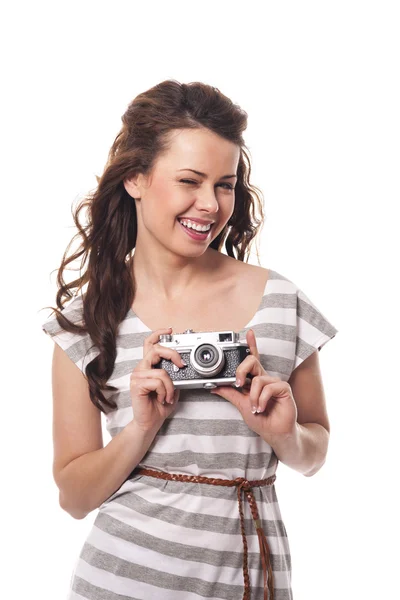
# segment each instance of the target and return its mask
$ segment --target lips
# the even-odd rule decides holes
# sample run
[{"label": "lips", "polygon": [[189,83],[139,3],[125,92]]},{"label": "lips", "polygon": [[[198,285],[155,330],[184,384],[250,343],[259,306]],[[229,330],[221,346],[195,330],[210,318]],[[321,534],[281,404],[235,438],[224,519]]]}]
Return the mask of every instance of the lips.
[{"label": "lips", "polygon": [[181,223],[179,219],[177,219],[181,227],[190,238],[197,240],[206,240],[210,235],[210,233],[213,227],[213,225],[211,225],[209,230],[204,232],[199,232],[191,228],[186,227]]},{"label": "lips", "polygon": [[[177,219],[185,228],[189,229],[198,233],[208,233],[211,229],[213,225],[213,222],[205,222],[203,223],[195,221],[192,219],[186,218],[182,218],[178,217]],[[196,225],[205,226],[209,226],[209,229],[205,231],[198,231],[197,229],[183,225],[183,221],[189,221],[195,224]]]},{"label": "lips", "polygon": [[189,217],[183,216],[185,217],[178,217],[179,220],[187,220],[195,223],[201,225],[211,225],[215,222],[211,221],[208,221],[203,219],[187,216]]}]

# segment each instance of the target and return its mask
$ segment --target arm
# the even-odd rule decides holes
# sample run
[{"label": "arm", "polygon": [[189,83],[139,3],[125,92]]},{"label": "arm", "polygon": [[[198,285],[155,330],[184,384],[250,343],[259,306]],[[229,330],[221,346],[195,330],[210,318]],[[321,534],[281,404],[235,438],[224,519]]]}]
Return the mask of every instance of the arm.
[{"label": "arm", "polygon": [[329,442],[329,433],[323,426],[318,423],[309,423],[299,424],[298,421],[292,434],[286,437],[271,439],[266,440],[272,447],[279,460],[285,464],[306,476],[312,476],[321,468],[325,461]]},{"label": "arm", "polygon": [[80,519],[84,518],[88,513],[97,508],[121,486],[131,472],[143,458],[157,433],[146,433],[137,427],[135,421],[133,420],[103,448],[88,453],[76,458],[66,465],[58,474],[57,483],[60,490],[60,506],[75,518]]},{"label": "arm", "polygon": [[118,489],[141,460],[150,446],[157,432],[145,433],[133,420],[103,448],[100,410],[91,402],[87,379],[77,366],[59,346],[55,345],[54,349],[52,371],[53,397],[53,444],[54,448],[53,475],[55,482],[59,489],[59,498],[60,506],[76,519],[82,519],[90,512],[99,506]]},{"label": "arm", "polygon": [[320,469],[325,462],[328,448],[330,433],[330,426],[327,411],[323,385],[319,362],[319,354],[316,350],[293,371],[288,381],[291,387],[298,413],[294,430],[290,435],[265,440],[272,446],[275,453],[281,462],[307,476],[312,476]]}]

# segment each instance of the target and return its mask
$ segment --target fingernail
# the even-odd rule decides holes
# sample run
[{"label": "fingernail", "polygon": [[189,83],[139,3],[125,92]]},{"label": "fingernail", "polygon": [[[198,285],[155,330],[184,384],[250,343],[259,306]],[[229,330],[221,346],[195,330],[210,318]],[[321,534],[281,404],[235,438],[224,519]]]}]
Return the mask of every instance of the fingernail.
[{"label": "fingernail", "polygon": [[238,387],[240,387],[241,383],[241,382],[240,378],[237,378],[236,381],[235,385]]},{"label": "fingernail", "polygon": [[185,366],[187,366],[187,364],[184,360],[183,362],[183,359],[181,359],[181,363]]},{"label": "fingernail", "polygon": [[257,407],[253,406],[252,408],[252,412],[253,414],[257,412]]}]

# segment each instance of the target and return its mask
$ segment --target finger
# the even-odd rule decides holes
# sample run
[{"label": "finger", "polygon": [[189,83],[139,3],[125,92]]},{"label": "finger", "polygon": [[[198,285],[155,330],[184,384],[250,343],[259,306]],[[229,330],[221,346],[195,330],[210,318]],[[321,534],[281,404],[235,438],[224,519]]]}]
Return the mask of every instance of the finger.
[{"label": "finger", "polygon": [[183,360],[181,356],[175,349],[164,346],[158,343],[154,343],[150,348],[146,355],[145,354],[137,367],[141,370],[150,368],[159,362],[161,358],[165,358],[171,360],[174,364],[180,368],[184,368],[186,365]]},{"label": "finger", "polygon": [[246,335],[246,340],[250,350],[250,353],[256,357],[258,360],[259,358],[259,353],[258,351],[256,337],[254,332],[253,329],[249,329]]},{"label": "finger", "polygon": [[[269,393],[272,389],[273,392],[279,388],[279,391],[282,391],[284,382],[278,378],[275,378],[267,376],[256,376],[251,383],[250,391],[248,399],[252,413],[259,412],[258,408],[262,408],[260,402],[261,395],[266,389]],[[265,409],[266,402],[264,406]]]},{"label": "finger", "polygon": [[243,394],[231,386],[219,386],[216,388],[210,390],[210,393],[217,395],[229,401],[240,410],[242,402]]},{"label": "finger", "polygon": [[260,395],[258,400],[258,404],[257,413],[262,413],[266,411],[267,407],[270,408],[270,406],[274,393],[270,385],[266,386],[265,386]]},{"label": "finger", "polygon": [[257,412],[264,412],[273,403],[279,403],[283,397],[287,396],[288,392],[288,388],[286,382],[280,382],[267,385],[264,389],[259,398],[259,408]]},{"label": "finger", "polygon": [[175,389],[171,378],[167,372],[163,369],[137,369],[132,372],[131,379],[140,380],[144,380],[156,378],[161,379],[164,385],[166,392],[167,400],[171,400],[173,397]]},{"label": "finger", "polygon": [[163,382],[160,378],[132,378],[131,381],[130,389],[132,393],[133,393],[140,397],[147,396],[152,392],[155,392],[157,396],[156,401],[162,403],[164,400],[170,404],[172,404],[171,400],[167,393],[167,391]]},{"label": "finger", "polygon": [[259,360],[253,355],[248,355],[238,366],[236,370],[236,379],[237,385],[241,386],[243,385],[247,375],[250,374],[254,377],[260,375],[265,375],[265,370],[262,366]]},{"label": "finger", "polygon": [[143,346],[143,355],[147,354],[150,349],[155,343],[159,342],[159,339],[160,335],[167,334],[171,332],[172,331],[172,327],[169,327],[165,328],[157,329],[145,338]]},{"label": "finger", "polygon": [[176,350],[172,348],[166,347],[159,343],[157,343],[152,347],[150,351],[158,354],[158,361],[161,357],[168,358],[177,366],[181,368],[188,365],[183,361],[181,354]]},{"label": "finger", "polygon": [[252,374],[254,376],[262,374],[262,367],[256,357],[252,355],[248,355],[238,366],[236,370],[236,383],[239,387],[243,385],[248,374]]}]

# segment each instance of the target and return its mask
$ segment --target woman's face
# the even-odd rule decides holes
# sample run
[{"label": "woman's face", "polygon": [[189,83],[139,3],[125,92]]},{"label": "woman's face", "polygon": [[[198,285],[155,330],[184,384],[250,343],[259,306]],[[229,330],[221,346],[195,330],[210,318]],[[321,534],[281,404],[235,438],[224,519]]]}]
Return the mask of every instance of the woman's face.
[{"label": "woman's face", "polygon": [[[221,231],[233,213],[235,200],[236,173],[240,155],[240,147],[224,139],[207,129],[182,129],[171,132],[171,146],[168,152],[158,158],[150,178],[140,174],[124,182],[125,189],[136,201],[138,224],[138,236],[137,243],[159,245],[179,255],[196,257],[203,254],[212,241]],[[193,229],[199,225],[192,221],[192,226],[184,219],[186,226],[182,224],[182,217],[197,219],[212,224],[209,233],[196,233]],[[203,176],[189,169],[203,173]]]}]

